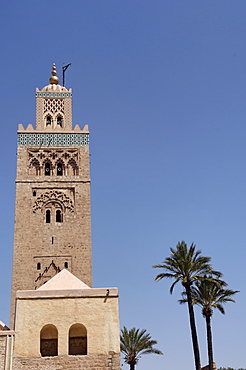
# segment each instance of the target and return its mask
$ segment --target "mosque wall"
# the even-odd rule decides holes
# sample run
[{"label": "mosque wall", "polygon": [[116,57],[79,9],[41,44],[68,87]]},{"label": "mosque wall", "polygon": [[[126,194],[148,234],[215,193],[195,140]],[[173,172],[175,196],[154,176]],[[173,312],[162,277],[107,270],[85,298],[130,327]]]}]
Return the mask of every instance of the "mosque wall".
[{"label": "mosque wall", "polygon": [[15,332],[10,330],[5,329],[0,331],[0,370],[12,370],[12,357],[14,345],[14,336]]},{"label": "mosque wall", "polygon": [[0,368],[1,370],[4,369],[5,358],[6,348],[6,338],[7,338],[6,334],[2,335],[0,333]]},{"label": "mosque wall", "polygon": [[79,356],[70,356],[48,357],[44,358],[16,357],[13,358],[13,370],[37,370],[35,369],[44,370],[59,370],[63,369],[70,370],[85,370],[89,369],[98,370],[120,370],[120,358],[119,354],[111,351],[106,355],[101,354],[97,355]]},{"label": "mosque wall", "polygon": [[[15,342],[15,355],[20,356],[41,357],[41,341],[44,340],[45,350],[49,351],[48,347],[50,342],[56,349],[53,354],[59,356],[65,356],[74,353],[70,351],[71,340],[76,342],[76,337],[79,336],[85,343],[85,354],[89,355],[102,354],[107,356],[111,352],[120,353],[118,298],[118,288],[112,288],[107,289],[101,288],[89,288],[80,290],[51,290],[21,291],[17,292],[17,301],[15,331],[16,331]],[[81,327],[82,335],[77,335],[76,327]],[[71,334],[72,328],[75,328],[75,332]],[[43,331],[46,327],[46,332],[43,337]]]}]

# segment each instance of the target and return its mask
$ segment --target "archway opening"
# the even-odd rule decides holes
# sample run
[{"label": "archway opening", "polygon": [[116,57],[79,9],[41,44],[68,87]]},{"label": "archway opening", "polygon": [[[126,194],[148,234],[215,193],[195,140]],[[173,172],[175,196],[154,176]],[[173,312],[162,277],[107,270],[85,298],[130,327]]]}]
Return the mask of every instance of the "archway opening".
[{"label": "archway opening", "polygon": [[51,116],[48,115],[46,118],[46,126],[51,126],[52,122],[52,120]]},{"label": "archway opening", "polygon": [[34,159],[31,163],[29,169],[29,174],[32,175],[40,175],[40,165],[38,161],[39,160]]},{"label": "archway opening", "polygon": [[50,324],[44,326],[41,330],[40,335],[40,352],[42,357],[53,356],[57,356],[58,354],[58,333],[57,329],[54,325]]},{"label": "archway opening", "polygon": [[45,165],[45,176],[50,176],[51,172],[51,166],[49,162],[46,162]]},{"label": "archway opening", "polygon": [[61,210],[56,210],[56,222],[62,222],[62,214]]},{"label": "archway opening", "polygon": [[46,210],[46,223],[50,223],[51,221],[51,211],[50,210]]},{"label": "archway opening", "polygon": [[62,118],[63,117],[59,116],[57,118],[57,125],[61,127],[62,127]]},{"label": "archway opening", "polygon": [[69,355],[87,355],[87,331],[85,326],[81,324],[75,324],[70,327],[69,334]]},{"label": "archway opening", "polygon": [[79,175],[79,171],[78,166],[75,160],[74,159],[70,159],[68,163],[68,175],[71,176],[77,176]]},{"label": "archway opening", "polygon": [[63,174],[63,164],[62,163],[58,163],[57,166],[57,176],[62,176]]}]

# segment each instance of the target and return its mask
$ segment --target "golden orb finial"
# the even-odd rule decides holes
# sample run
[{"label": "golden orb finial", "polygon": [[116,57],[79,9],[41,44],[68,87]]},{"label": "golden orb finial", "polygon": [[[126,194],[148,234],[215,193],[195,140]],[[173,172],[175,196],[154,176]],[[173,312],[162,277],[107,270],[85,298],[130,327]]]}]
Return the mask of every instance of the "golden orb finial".
[{"label": "golden orb finial", "polygon": [[55,75],[57,74],[56,71],[56,67],[55,63],[53,63],[52,70],[52,75],[49,80],[50,84],[58,84],[59,82],[59,78]]}]

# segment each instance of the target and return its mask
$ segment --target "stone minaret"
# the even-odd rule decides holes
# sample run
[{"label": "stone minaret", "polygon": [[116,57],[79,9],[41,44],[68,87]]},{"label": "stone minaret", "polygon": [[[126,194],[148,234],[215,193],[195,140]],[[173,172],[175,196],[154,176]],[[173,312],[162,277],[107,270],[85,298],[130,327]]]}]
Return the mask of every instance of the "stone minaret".
[{"label": "stone minaret", "polygon": [[46,282],[58,272],[65,268],[90,287],[92,283],[91,258],[90,194],[89,149],[89,134],[87,125],[82,129],[77,125],[72,129],[72,90],[59,85],[54,64],[49,85],[40,90],[36,88],[36,128],[29,124],[26,129],[20,124],[18,128],[18,147],[16,187],[15,221],[12,284],[11,327],[14,327],[15,305],[16,290],[29,290],[36,289]]}]

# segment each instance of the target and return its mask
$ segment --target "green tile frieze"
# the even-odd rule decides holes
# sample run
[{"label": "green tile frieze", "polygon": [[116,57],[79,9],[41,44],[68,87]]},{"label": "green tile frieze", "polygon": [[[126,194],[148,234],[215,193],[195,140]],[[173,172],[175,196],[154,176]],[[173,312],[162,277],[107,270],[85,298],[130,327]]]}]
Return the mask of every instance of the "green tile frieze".
[{"label": "green tile frieze", "polygon": [[36,97],[72,97],[72,93],[56,92],[39,92],[41,93],[36,93]]},{"label": "green tile frieze", "polygon": [[89,133],[18,133],[18,145],[29,146],[41,146],[39,145],[48,146],[80,146],[89,145]]}]

